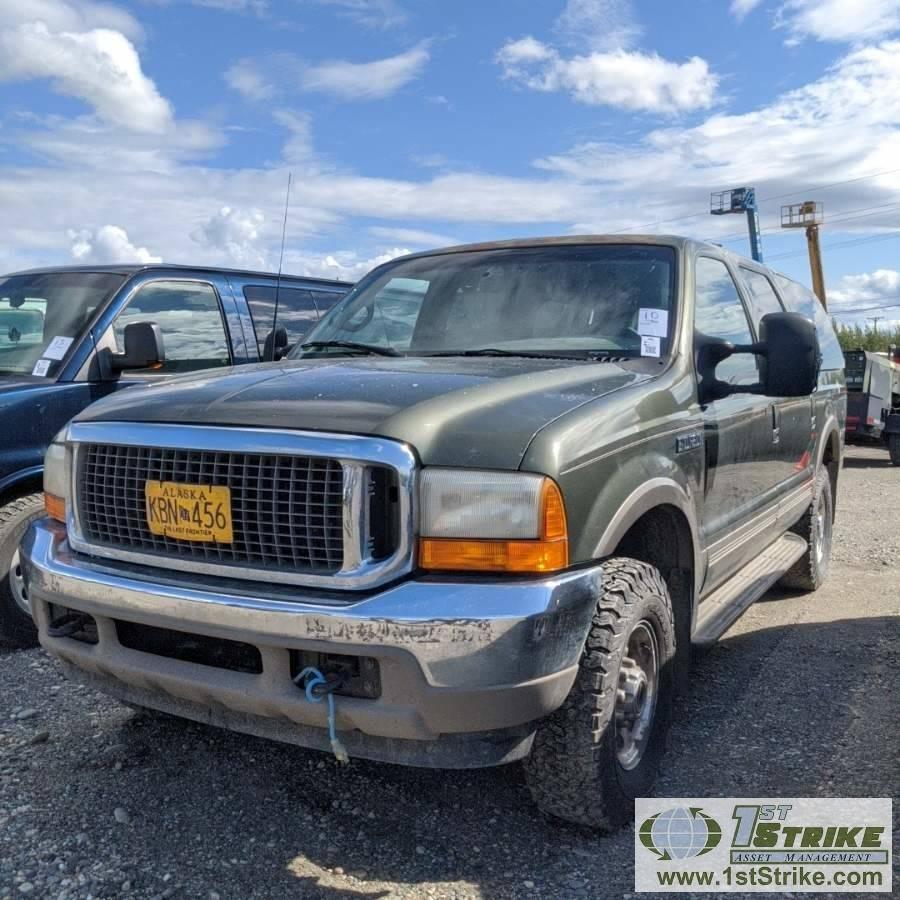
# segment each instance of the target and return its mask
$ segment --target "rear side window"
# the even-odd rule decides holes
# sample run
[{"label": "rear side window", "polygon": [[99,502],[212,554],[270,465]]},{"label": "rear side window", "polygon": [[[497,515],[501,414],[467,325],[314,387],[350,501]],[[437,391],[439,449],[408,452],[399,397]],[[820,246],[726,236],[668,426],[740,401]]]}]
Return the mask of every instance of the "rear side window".
[{"label": "rear side window", "polygon": [[748,290],[752,313],[757,329],[763,316],[772,313],[783,312],[783,308],[771,283],[765,275],[745,267],[741,267],[740,271]]},{"label": "rear side window", "polygon": [[[297,344],[308,334],[322,316],[345,295],[340,292],[282,287],[277,290],[278,324],[287,330],[289,346]],[[276,287],[272,286],[248,285],[242,289],[252,317],[259,353],[262,358],[266,338],[275,326]]]},{"label": "rear side window", "polygon": [[112,325],[115,343],[119,351],[124,350],[124,330],[129,323],[154,322],[158,324],[163,336],[165,352],[165,361],[161,369],[151,370],[155,374],[180,373],[230,365],[231,360],[229,343],[217,294],[212,286],[203,282],[151,282],[140,288]]},{"label": "rear side window", "polygon": [[844,368],[844,356],[830,319],[815,294],[798,283],[783,276],[776,276],[777,285],[789,310],[801,313],[815,323],[822,355],[822,370],[835,370]]},{"label": "rear side window", "polygon": [[[736,344],[750,344],[754,341],[745,309],[734,281],[727,267],[719,260],[707,257],[698,257],[695,266],[695,329],[703,334],[724,339]],[[755,357],[749,354],[735,354],[716,366],[716,374],[719,379],[735,385],[754,384],[759,380]]]}]

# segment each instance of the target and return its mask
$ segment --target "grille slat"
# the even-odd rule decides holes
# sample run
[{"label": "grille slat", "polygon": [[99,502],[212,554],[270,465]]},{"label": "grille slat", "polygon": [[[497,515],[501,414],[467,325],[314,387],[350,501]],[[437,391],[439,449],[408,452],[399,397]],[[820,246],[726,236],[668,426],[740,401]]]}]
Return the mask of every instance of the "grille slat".
[{"label": "grille slat", "polygon": [[[337,573],[343,562],[343,468],[338,460],[302,456],[238,453],[93,444],[83,444],[80,451],[77,501],[84,538],[93,544],[160,556],[238,566],[324,575]],[[231,492],[234,541],[230,544],[185,541],[152,534],[146,522],[144,489],[148,480],[230,487]]]}]

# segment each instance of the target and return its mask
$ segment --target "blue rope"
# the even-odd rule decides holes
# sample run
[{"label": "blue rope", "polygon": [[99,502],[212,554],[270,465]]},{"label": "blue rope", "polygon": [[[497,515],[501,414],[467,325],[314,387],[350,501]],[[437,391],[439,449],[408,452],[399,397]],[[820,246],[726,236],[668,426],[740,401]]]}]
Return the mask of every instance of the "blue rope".
[{"label": "blue rope", "polygon": [[335,704],[332,691],[325,694],[315,694],[314,690],[320,685],[327,685],[327,680],[320,670],[311,666],[305,668],[293,679],[296,684],[304,688],[306,699],[311,703],[320,703],[323,699],[327,699],[328,711],[328,729],[331,748],[337,760],[342,763],[349,763],[349,757],[345,748],[336,735],[335,712]]}]

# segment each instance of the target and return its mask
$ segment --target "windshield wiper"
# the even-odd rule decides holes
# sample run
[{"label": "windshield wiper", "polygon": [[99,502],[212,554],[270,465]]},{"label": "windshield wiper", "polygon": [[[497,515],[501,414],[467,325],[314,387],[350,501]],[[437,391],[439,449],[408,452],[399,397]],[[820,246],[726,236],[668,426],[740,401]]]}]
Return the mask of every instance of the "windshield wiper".
[{"label": "windshield wiper", "polygon": [[313,350],[335,348],[352,350],[357,352],[388,357],[399,357],[403,355],[394,348],[342,340],[314,341],[299,345],[301,350]]},{"label": "windshield wiper", "polygon": [[582,356],[574,356],[562,353],[519,350],[506,350],[498,348],[480,348],[476,349],[453,351],[443,351],[426,354],[431,357],[506,357],[552,359],[574,359],[585,358]]}]

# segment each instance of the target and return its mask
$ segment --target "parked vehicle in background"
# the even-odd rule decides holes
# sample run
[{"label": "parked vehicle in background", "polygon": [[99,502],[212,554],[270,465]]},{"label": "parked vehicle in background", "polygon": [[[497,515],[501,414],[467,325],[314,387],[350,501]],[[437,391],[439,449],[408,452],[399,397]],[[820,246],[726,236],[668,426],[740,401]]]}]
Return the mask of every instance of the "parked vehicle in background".
[{"label": "parked vehicle in background", "polygon": [[892,360],[888,355],[860,350],[853,350],[844,352],[848,401],[846,435],[848,440],[860,439],[882,440],[887,419],[892,410],[900,406],[900,365]]},{"label": "parked vehicle in background", "polygon": [[900,355],[896,358],[891,355],[858,350],[844,352],[848,400],[846,435],[848,441],[862,441],[871,440],[882,441],[887,445],[892,463],[900,466]]},{"label": "parked vehicle in background", "polygon": [[[346,283],[266,274],[217,269],[158,265],[52,268],[0,276],[0,510],[0,636],[21,645],[36,643],[36,633],[28,611],[17,547],[29,523],[44,512],[41,490],[44,454],[54,435],[71,417],[97,399],[126,386],[156,382],[172,375],[262,361],[269,342],[268,358],[280,358],[316,324],[320,316],[344,296],[350,286]],[[156,334],[162,342],[164,357],[154,358]],[[153,335],[146,328],[150,322],[158,327]]]},{"label": "parked vehicle in background", "polygon": [[633,799],[652,790],[678,683],[693,645],[709,646],[773,583],[815,591],[827,576],[846,407],[842,355],[828,318],[808,289],[719,247],[682,238],[612,236],[522,240],[439,250],[388,262],[365,277],[292,352],[282,371],[236,371],[107,399],[78,416],[48,451],[45,479],[51,514],[32,525],[22,545],[25,576],[42,644],[71,676],[128,701],[236,730],[360,757],[421,766],[478,767],[524,759],[530,791],[543,811],[585,825],[613,829],[633,815]]}]

